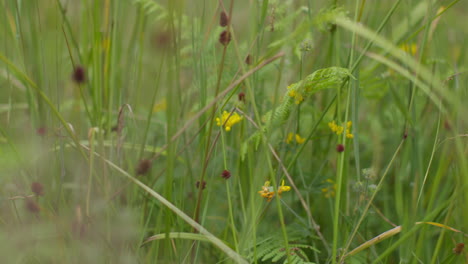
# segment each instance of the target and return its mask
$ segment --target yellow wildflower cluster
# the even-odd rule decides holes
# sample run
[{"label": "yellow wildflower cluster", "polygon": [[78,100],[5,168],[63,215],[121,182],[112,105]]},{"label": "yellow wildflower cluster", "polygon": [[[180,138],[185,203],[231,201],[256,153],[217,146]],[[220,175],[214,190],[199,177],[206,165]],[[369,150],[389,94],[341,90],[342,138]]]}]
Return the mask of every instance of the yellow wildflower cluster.
[{"label": "yellow wildflower cluster", "polygon": [[291,97],[295,98],[295,102],[296,104],[300,104],[304,99],[304,96],[300,93],[295,90],[296,89],[291,89],[291,86],[293,85],[289,85],[287,89],[289,90],[288,95]]},{"label": "yellow wildflower cluster", "polygon": [[230,131],[232,126],[239,122],[244,118],[237,113],[238,112],[233,112],[232,114],[226,111],[224,111],[221,117],[216,118],[217,126],[224,126],[224,127],[227,133],[228,132]]},{"label": "yellow wildflower cluster", "polygon": [[327,179],[325,182],[329,184],[329,186],[321,189],[323,194],[324,194],[325,198],[335,197],[336,191],[336,185],[334,181],[330,179]]},{"label": "yellow wildflower cluster", "polygon": [[[272,186],[270,186],[270,182],[268,181],[266,181],[262,187],[262,190],[258,192],[261,196],[261,197],[266,198],[268,202],[271,201],[275,194],[275,193]],[[286,186],[284,185],[285,183],[283,179],[280,187],[279,185],[277,192],[278,192],[278,196],[281,197],[281,194],[284,192],[290,191],[291,187],[290,186]]]},{"label": "yellow wildflower cluster", "polygon": [[[332,131],[338,135],[341,135],[344,131],[345,130],[343,126],[340,126],[335,123],[335,121],[331,121],[333,122],[329,122],[328,125]],[[354,137],[352,133],[351,132],[352,121],[348,121],[346,124],[346,138],[350,138],[351,139]]]},{"label": "yellow wildflower cluster", "polygon": [[417,53],[418,48],[416,44],[412,43],[413,44],[403,44],[399,46],[400,49],[413,56]]},{"label": "yellow wildflower cluster", "polygon": [[297,144],[302,144],[304,143],[306,139],[301,137],[299,134],[289,133],[286,139],[286,143],[289,144],[293,141],[293,138],[295,138]]},{"label": "yellow wildflower cluster", "polygon": [[164,99],[155,104],[153,108],[153,112],[158,112],[166,110],[167,106],[167,103],[165,97]]}]

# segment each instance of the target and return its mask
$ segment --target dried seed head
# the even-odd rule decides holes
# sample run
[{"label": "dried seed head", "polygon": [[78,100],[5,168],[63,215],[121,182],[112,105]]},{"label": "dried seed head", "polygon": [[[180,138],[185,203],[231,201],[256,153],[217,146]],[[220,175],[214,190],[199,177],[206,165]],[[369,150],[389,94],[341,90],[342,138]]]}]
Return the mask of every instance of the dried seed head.
[{"label": "dried seed head", "polygon": [[139,175],[143,175],[147,173],[150,169],[152,164],[151,160],[147,159],[142,159],[139,163],[136,170],[136,174]]},{"label": "dried seed head", "polygon": [[273,8],[271,11],[271,15],[268,16],[268,22],[270,27],[270,31],[272,32],[275,31],[275,20],[276,16],[275,14],[276,8]]},{"label": "dried seed head", "polygon": [[231,173],[227,170],[224,170],[221,175],[221,177],[227,180],[228,179],[231,177]]},{"label": "dried seed head", "polygon": [[461,254],[463,250],[465,245],[463,244],[465,243],[458,243],[455,247],[454,249],[453,247],[453,252],[458,255],[460,255]]},{"label": "dried seed head", "polygon": [[219,22],[221,27],[226,27],[229,23],[229,17],[225,11],[222,11],[220,14],[220,22]]},{"label": "dried seed head", "polygon": [[33,182],[31,185],[31,189],[33,193],[37,196],[43,196],[44,194],[44,188],[42,184],[38,182]]},{"label": "dried seed head", "polygon": [[40,212],[40,208],[37,202],[32,199],[28,198],[25,201],[26,209],[30,212],[36,214],[38,214]]},{"label": "dried seed head", "polygon": [[126,104],[125,104],[121,106],[119,110],[117,124],[115,127],[112,127],[112,131],[118,132],[116,133],[120,135],[121,135],[122,129],[124,128],[125,124],[125,117],[124,112],[125,106],[129,106]]},{"label": "dried seed head", "polygon": [[231,35],[229,31],[225,30],[220,34],[219,39],[219,41],[222,45],[227,46],[231,40]]},{"label": "dried seed head", "polygon": [[240,92],[238,95],[238,100],[241,101],[245,102],[245,93],[244,92]]},{"label": "dried seed head", "polygon": [[167,30],[160,30],[162,31],[155,32],[152,39],[153,39],[153,43],[156,50],[160,51],[164,51],[170,48],[171,48],[172,41],[171,37],[171,32]]},{"label": "dried seed head", "polygon": [[247,55],[246,59],[245,57],[245,62],[247,65],[251,65],[252,63],[252,57],[249,53],[249,55]]},{"label": "dried seed head", "polygon": [[336,148],[337,151],[339,152],[343,152],[345,148],[343,144],[338,144]]},{"label": "dried seed head", "polygon": [[405,129],[403,136],[403,139],[407,139],[408,135],[408,133]]},{"label": "dried seed head", "polygon": [[86,77],[85,70],[82,66],[76,66],[72,75],[72,79],[77,83],[80,84],[85,82],[86,81]]},{"label": "dried seed head", "polygon": [[38,127],[36,131],[37,135],[41,136],[45,136],[46,134],[46,128],[44,127]]},{"label": "dried seed head", "polygon": [[199,189],[201,188],[202,190],[206,188],[206,181],[203,181],[201,185],[199,180],[198,182],[197,180],[196,184],[196,188]]},{"label": "dried seed head", "polygon": [[452,127],[450,121],[446,120],[444,122],[444,127],[445,129],[450,131]]}]

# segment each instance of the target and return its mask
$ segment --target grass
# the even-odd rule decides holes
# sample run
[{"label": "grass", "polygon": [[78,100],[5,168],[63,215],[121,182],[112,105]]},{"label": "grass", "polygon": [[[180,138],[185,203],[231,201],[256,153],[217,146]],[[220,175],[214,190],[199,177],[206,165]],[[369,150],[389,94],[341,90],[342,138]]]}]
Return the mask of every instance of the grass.
[{"label": "grass", "polygon": [[462,263],[467,262],[468,206],[467,116],[467,68],[465,15],[468,7],[463,1],[259,1],[175,1],[125,0],[78,1],[56,0],[32,1],[6,0],[0,4],[0,152],[0,261],[4,263]]}]

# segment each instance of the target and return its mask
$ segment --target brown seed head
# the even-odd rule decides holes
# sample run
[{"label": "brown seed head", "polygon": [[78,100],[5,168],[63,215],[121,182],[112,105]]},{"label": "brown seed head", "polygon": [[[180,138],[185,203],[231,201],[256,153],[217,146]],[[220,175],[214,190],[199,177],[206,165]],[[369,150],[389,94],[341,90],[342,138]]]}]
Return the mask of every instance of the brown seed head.
[{"label": "brown seed head", "polygon": [[219,41],[222,45],[227,46],[231,40],[231,35],[229,31],[225,30],[220,34],[219,39]]},{"label": "brown seed head", "polygon": [[238,95],[238,100],[241,101],[245,102],[245,93],[244,92],[240,92]]},{"label": "brown seed head", "polygon": [[203,181],[201,185],[199,180],[198,182],[197,180],[196,184],[196,188],[199,189],[201,188],[202,190],[206,188],[206,181]]},{"label": "brown seed head", "polygon": [[229,17],[225,11],[222,11],[220,14],[220,20],[219,22],[221,27],[226,27],[229,23]]},{"label": "brown seed head", "polygon": [[463,244],[465,243],[458,243],[455,247],[454,249],[453,247],[453,252],[458,255],[460,255],[461,254],[463,250],[465,245]]},{"label": "brown seed head", "polygon": [[338,144],[336,148],[337,151],[339,152],[343,152],[345,148],[343,144]]},{"label": "brown seed head", "polygon": [[445,129],[450,131],[452,127],[450,121],[446,120],[444,122],[444,127]]},{"label": "brown seed head", "polygon": [[31,185],[31,189],[33,193],[37,196],[43,196],[44,194],[44,188],[42,184],[38,182],[33,182]]},{"label": "brown seed head", "polygon": [[46,128],[44,127],[38,127],[36,131],[37,135],[41,136],[45,136],[47,131],[46,132]]},{"label": "brown seed head", "polygon": [[247,65],[251,65],[252,63],[252,57],[249,53],[249,55],[247,55],[246,59],[245,57],[245,62]]},{"label": "brown seed head", "polygon": [[38,214],[40,212],[40,208],[37,202],[32,199],[28,198],[25,201],[26,209],[30,212],[36,214]]},{"label": "brown seed head", "polygon": [[142,159],[139,163],[136,170],[136,174],[139,175],[143,175],[147,173],[150,169],[152,164],[151,160],[147,159]]},{"label": "brown seed head", "polygon": [[167,30],[160,30],[162,31],[155,32],[153,38],[153,43],[156,50],[160,51],[164,51],[170,48],[171,48],[172,40],[171,32]]},{"label": "brown seed head", "polygon": [[82,66],[76,66],[72,75],[72,79],[77,83],[80,84],[85,82],[86,81],[86,77],[85,70]]},{"label": "brown seed head", "polygon": [[224,170],[221,175],[221,177],[227,180],[228,179],[231,177],[231,173],[227,170]]}]

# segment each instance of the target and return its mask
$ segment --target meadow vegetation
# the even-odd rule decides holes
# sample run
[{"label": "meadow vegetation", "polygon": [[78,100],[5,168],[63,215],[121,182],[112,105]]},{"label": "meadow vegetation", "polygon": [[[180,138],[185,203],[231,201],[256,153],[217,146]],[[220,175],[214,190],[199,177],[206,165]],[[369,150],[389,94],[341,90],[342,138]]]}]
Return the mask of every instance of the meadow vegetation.
[{"label": "meadow vegetation", "polygon": [[468,263],[468,168],[468,111],[467,3],[457,0],[334,1],[256,0],[243,1],[63,0],[2,0],[0,8],[0,263]]}]

